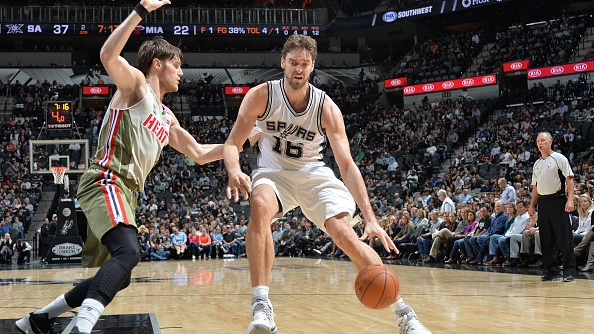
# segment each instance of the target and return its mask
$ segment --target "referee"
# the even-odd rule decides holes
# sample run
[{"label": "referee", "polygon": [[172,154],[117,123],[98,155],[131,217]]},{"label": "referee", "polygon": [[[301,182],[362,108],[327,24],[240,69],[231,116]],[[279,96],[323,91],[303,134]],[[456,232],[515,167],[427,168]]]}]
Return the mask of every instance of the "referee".
[{"label": "referee", "polygon": [[[566,157],[561,154],[551,151],[552,137],[549,132],[540,132],[537,138],[537,145],[542,157],[535,162],[532,175],[533,197],[528,211],[533,219],[535,212],[535,205],[538,201],[538,224],[540,232],[542,257],[543,266],[546,270],[546,274],[540,278],[544,281],[551,281],[560,274],[560,268],[556,265],[557,247],[562,252],[563,260],[563,282],[570,282],[574,280],[576,264],[572,241],[572,232],[568,213],[574,210],[574,188],[573,173]],[[565,192],[567,183],[567,197]]]}]

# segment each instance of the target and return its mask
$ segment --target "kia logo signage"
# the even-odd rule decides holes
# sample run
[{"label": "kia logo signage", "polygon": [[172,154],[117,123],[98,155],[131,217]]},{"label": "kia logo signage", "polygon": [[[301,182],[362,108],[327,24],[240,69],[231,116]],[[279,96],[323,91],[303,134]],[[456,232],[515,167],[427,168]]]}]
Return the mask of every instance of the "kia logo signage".
[{"label": "kia logo signage", "polygon": [[447,81],[447,82],[442,83],[442,88],[446,89],[450,89],[454,87],[455,83],[451,81]]},{"label": "kia logo signage", "polygon": [[383,13],[382,20],[387,23],[393,22],[397,20],[397,13],[393,11],[391,11],[384,14]]},{"label": "kia logo signage", "polygon": [[393,80],[389,83],[393,86],[398,86],[402,83],[401,82],[399,79],[395,79]]},{"label": "kia logo signage", "polygon": [[228,95],[243,95],[247,94],[247,93],[250,88],[251,87],[245,86],[227,86],[229,87],[225,87],[225,94]]},{"label": "kia logo signage", "polygon": [[83,95],[109,95],[109,87],[107,86],[83,86],[82,89]]},{"label": "kia logo signage", "polygon": [[482,82],[486,84],[493,83],[495,81],[495,77],[493,76],[487,76],[482,78]]},{"label": "kia logo signage", "polygon": [[442,91],[454,90],[468,88],[492,85],[497,84],[497,77],[493,74],[483,76],[479,76],[468,78],[463,78],[452,80],[406,86],[404,88],[404,95],[412,95],[426,93],[434,93]]},{"label": "kia logo signage", "polygon": [[398,87],[406,85],[407,81],[407,79],[406,77],[403,77],[399,78],[395,78],[384,80],[384,86],[386,89]]},{"label": "kia logo signage", "polygon": [[517,61],[507,62],[503,64],[503,71],[506,72],[516,71],[529,68],[530,60],[515,60]]},{"label": "kia logo signage", "polygon": [[577,73],[590,72],[594,69],[594,61],[585,61],[587,62],[573,63],[567,64],[542,68],[534,69],[528,72],[528,79],[551,77],[556,76],[562,76],[569,75]]},{"label": "kia logo signage", "polygon": [[516,62],[510,65],[511,69],[516,70],[521,69],[523,67],[522,63]]},{"label": "kia logo signage", "polygon": [[424,90],[422,91],[431,91],[435,89],[433,88],[435,88],[433,84],[428,84],[424,85],[422,89]]},{"label": "kia logo signage", "polygon": [[466,79],[462,80],[462,85],[466,87],[469,86],[471,86],[476,82],[472,79]]}]

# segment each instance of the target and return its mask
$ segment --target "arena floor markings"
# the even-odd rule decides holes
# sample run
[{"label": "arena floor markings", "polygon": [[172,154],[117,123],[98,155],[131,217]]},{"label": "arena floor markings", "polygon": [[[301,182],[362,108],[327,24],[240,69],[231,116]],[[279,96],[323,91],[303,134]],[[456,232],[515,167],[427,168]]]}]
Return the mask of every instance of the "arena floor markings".
[{"label": "arena floor markings", "polygon": [[[402,297],[413,307],[423,323],[435,333],[589,333],[591,328],[591,306],[594,301],[594,280],[581,279],[571,283],[541,282],[539,276],[485,271],[476,271],[406,265],[390,265],[400,279]],[[247,259],[230,260],[143,262],[133,271],[133,283],[109,305],[93,333],[161,333],[166,334],[189,333],[244,333],[251,318],[251,289]],[[355,269],[350,262],[308,258],[277,258],[272,274],[270,298],[273,302],[279,333],[396,333],[396,327],[391,310],[370,310],[359,303],[354,292]],[[0,333],[17,333],[14,327],[14,319],[39,308],[70,289],[72,285],[95,273],[97,269],[51,266],[47,269],[0,270],[0,284],[3,293],[0,298]],[[69,326],[73,326],[72,312],[59,319],[56,329],[68,334]]]}]

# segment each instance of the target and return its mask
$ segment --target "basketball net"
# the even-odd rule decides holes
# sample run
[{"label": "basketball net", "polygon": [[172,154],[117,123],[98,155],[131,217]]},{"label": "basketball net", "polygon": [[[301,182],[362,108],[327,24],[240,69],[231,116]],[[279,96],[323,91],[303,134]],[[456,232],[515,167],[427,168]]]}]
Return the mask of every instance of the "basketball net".
[{"label": "basketball net", "polygon": [[57,184],[64,184],[65,174],[67,167],[59,166],[55,166],[50,168],[54,177],[54,183]]}]

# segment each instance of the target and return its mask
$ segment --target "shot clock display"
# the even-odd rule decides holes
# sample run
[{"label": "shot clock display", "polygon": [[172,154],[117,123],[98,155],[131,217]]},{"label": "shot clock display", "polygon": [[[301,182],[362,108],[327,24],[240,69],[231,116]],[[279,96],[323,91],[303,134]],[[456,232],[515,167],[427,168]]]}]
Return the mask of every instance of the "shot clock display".
[{"label": "shot clock display", "polygon": [[48,130],[72,130],[72,101],[49,101],[47,102],[46,122]]},{"label": "shot clock display", "polygon": [[[211,25],[181,24],[153,24],[149,23],[145,25],[138,25],[131,35],[150,36],[160,35],[187,36],[287,36],[294,34],[308,35],[314,37],[322,36],[322,32],[326,29],[326,26],[298,25],[264,25],[260,24],[252,25]],[[31,35],[64,35],[68,36],[107,35],[111,34],[117,28],[118,24],[113,24],[109,23],[99,24],[94,23],[88,24],[76,24],[70,23],[66,24],[46,23],[0,23],[0,35],[14,36]]]}]

